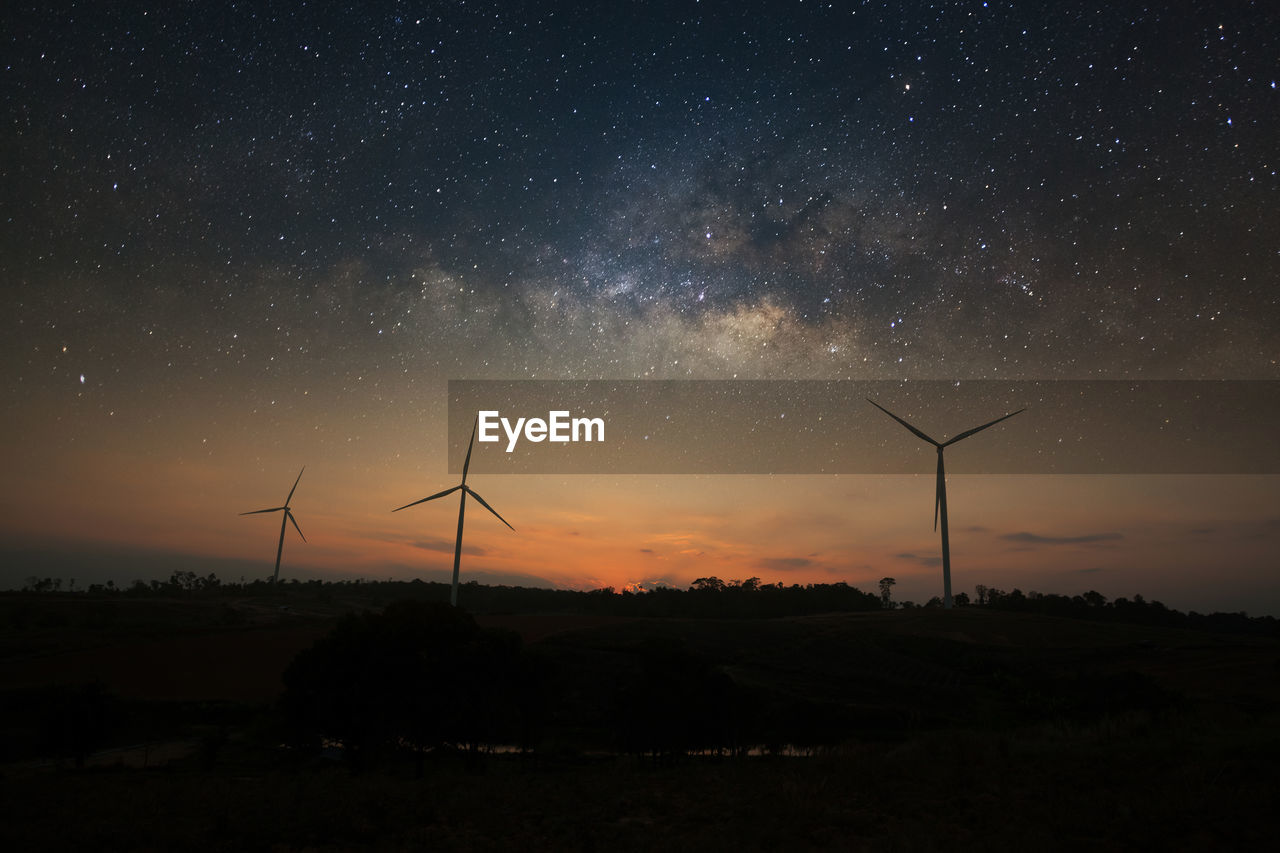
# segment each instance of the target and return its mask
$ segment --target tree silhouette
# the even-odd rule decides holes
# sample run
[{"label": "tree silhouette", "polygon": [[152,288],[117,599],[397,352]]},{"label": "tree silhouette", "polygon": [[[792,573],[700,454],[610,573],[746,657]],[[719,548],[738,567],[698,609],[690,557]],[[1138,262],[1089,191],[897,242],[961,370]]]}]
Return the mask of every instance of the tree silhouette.
[{"label": "tree silhouette", "polygon": [[1090,590],[1081,596],[1090,607],[1099,608],[1104,607],[1107,601],[1105,596],[1095,590]]},{"label": "tree silhouette", "polygon": [[636,650],[639,659],[634,679],[621,689],[616,699],[616,724],[621,745],[626,751],[658,758],[674,758],[693,750],[733,751],[738,741],[738,689],[730,677],[694,654],[679,640],[649,640]]},{"label": "tree silhouette", "polygon": [[474,750],[481,744],[514,741],[530,728],[520,718],[533,707],[522,691],[532,690],[531,678],[522,660],[520,637],[512,632],[479,628],[467,612],[435,602],[403,601],[389,605],[382,614],[349,615],[330,633],[296,657],[284,674],[286,692],[282,700],[292,739],[297,746],[314,750],[326,741],[339,742],[348,761],[358,770],[369,758],[408,748],[420,761],[424,751],[447,745],[467,746]]},{"label": "tree silhouette", "polygon": [[891,599],[891,589],[896,584],[896,580],[890,576],[880,579],[879,586],[881,606],[885,610],[892,609],[893,605]]}]

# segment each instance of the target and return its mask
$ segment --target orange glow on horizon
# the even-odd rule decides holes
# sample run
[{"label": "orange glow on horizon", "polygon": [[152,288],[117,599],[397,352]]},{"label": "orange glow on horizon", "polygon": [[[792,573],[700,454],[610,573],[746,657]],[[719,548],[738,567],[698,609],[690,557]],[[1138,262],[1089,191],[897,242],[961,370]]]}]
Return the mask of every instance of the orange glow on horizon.
[{"label": "orange glow on horizon", "polygon": [[[932,476],[476,476],[469,482],[514,526],[514,533],[469,500],[461,575],[464,581],[623,590],[658,584],[684,588],[699,576],[789,584],[844,582],[872,592],[882,576],[896,577],[895,597],[922,601],[940,592],[939,545],[932,527]],[[1112,597],[1140,593],[1194,608],[1206,565],[1247,583],[1269,560],[1266,516],[1257,511],[1273,493],[1273,477],[957,476],[950,478],[954,589],[970,592],[975,584],[1074,594],[1096,587]],[[239,561],[269,575],[279,532],[279,516],[238,516],[242,511],[281,504],[306,453],[268,463],[247,444],[218,458],[153,449],[77,448],[41,458],[34,453],[16,463],[37,486],[20,500],[5,495],[3,528],[11,541],[50,541],[59,546],[134,548]],[[376,466],[309,464],[291,504],[308,542],[287,531],[281,577],[448,579],[452,567],[457,508],[455,495],[392,514],[391,509],[457,482],[438,457],[433,466],[396,464],[392,453]],[[1219,566],[1224,537],[1233,541],[1232,564]]]}]

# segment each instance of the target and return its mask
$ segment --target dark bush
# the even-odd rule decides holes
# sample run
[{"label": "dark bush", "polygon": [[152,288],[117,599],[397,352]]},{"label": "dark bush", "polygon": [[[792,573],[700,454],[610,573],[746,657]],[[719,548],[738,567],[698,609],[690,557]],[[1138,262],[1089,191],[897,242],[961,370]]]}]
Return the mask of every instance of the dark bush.
[{"label": "dark bush", "polygon": [[294,746],[315,750],[325,742],[340,743],[348,760],[360,765],[365,757],[404,749],[416,753],[445,745],[476,747],[483,744],[514,743],[530,728],[524,717],[534,712],[525,694],[533,690],[518,635],[512,632],[479,628],[468,613],[435,602],[405,601],[390,604],[382,614],[348,615],[333,631],[296,657],[284,674],[286,689],[282,702]]}]

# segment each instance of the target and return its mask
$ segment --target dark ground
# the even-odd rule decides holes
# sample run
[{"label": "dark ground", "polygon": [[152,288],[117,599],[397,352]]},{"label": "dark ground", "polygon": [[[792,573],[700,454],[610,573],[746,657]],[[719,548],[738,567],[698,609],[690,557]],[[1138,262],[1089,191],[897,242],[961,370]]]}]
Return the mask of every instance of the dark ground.
[{"label": "dark ground", "polygon": [[[0,804],[0,847],[10,850],[656,849],[1263,849],[1280,828],[1271,811],[1280,798],[1280,644],[1273,640],[970,609],[838,614],[763,620],[632,619],[558,614],[478,615],[481,624],[518,630],[553,678],[556,701],[532,754],[432,754],[419,777],[411,763],[389,760],[354,775],[342,762],[281,750],[276,700],[284,666],[360,601],[95,600],[27,596],[0,599]],[[753,733],[803,722],[771,755],[740,741],[743,755],[638,756],[619,751],[608,721],[648,648],[678,648],[731,680],[756,721]]]}]

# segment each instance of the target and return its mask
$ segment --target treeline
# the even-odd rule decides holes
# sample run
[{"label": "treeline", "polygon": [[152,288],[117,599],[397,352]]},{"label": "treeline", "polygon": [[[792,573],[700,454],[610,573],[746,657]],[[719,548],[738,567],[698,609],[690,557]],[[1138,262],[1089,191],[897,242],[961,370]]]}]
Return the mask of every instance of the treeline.
[{"label": "treeline", "polygon": [[881,598],[841,582],[826,584],[802,584],[762,583],[759,578],[726,582],[714,577],[696,579],[688,589],[661,587],[642,592],[618,591],[608,587],[586,593],[588,605],[593,609],[617,615],[634,616],[728,618],[771,618],[829,612],[873,611],[881,609]]},{"label": "treeline", "polygon": [[[923,604],[891,600],[893,578],[881,579],[878,596],[841,582],[822,584],[763,583],[759,578],[725,581],[713,576],[696,579],[687,589],[662,586],[644,591],[618,590],[608,587],[588,591],[464,583],[459,597],[471,612],[506,613],[549,612],[587,613],[633,617],[702,618],[774,618],[832,612],[857,612],[889,609],[942,608],[942,600],[936,596]],[[293,579],[276,583],[264,579],[225,581],[212,574],[202,576],[179,570],[166,581],[138,579],[123,587],[110,582],[82,587],[53,578],[28,578],[21,593],[73,595],[90,598],[133,597],[256,597],[282,599],[281,605],[298,598],[327,602],[348,602],[354,599],[371,606],[382,606],[394,600],[448,601],[450,586],[440,582],[354,579],[331,581]],[[1112,599],[1092,590],[1079,595],[1010,591],[978,584],[972,596],[962,591],[954,596],[954,606],[1032,613],[1054,616],[1229,633],[1280,636],[1280,621],[1271,616],[1251,617],[1243,612],[1182,612],[1140,595]]]},{"label": "treeline", "polygon": [[[1196,611],[1182,612],[1138,594],[1132,598],[1120,597],[1113,600],[1094,590],[1073,596],[1033,591],[1026,593],[1017,588],[1007,592],[998,588],[978,584],[972,597],[963,591],[953,596],[953,605],[958,608],[981,608],[1071,618],[1152,626],[1201,630],[1223,633],[1280,636],[1280,621],[1271,616],[1250,617],[1244,612],[1218,612],[1203,614]],[[911,601],[891,602],[888,597],[885,582],[892,586],[892,579],[881,580],[882,605],[889,609],[942,608],[941,597],[934,597],[921,606]]]},{"label": "treeline", "polygon": [[[717,618],[767,618],[842,611],[867,611],[881,609],[880,598],[842,582],[827,584],[763,584],[759,578],[726,582],[714,577],[697,579],[688,589],[661,587],[647,591],[616,591],[611,587],[587,591],[499,585],[489,586],[473,581],[463,584],[460,599],[471,612],[569,612],[635,616]],[[293,579],[274,584],[267,580],[227,582],[212,574],[202,577],[190,572],[174,572],[168,581],[138,580],[123,588],[110,582],[77,589],[74,580],[64,589],[59,579],[28,579],[22,592],[75,594],[93,597],[147,597],[198,596],[311,598],[321,601],[345,601],[356,597],[380,605],[396,600],[448,601],[450,589],[449,584],[423,581],[373,581],[365,579],[330,581]]]},{"label": "treeline", "polygon": [[114,580],[78,586],[76,578],[70,578],[64,590],[63,578],[29,576],[24,582],[22,592],[46,593],[55,592],[78,593],[96,596],[123,594],[138,596],[221,591],[240,594],[254,589],[263,590],[271,587],[270,581],[260,580],[247,582],[242,578],[240,583],[224,583],[214,572],[204,577],[189,571],[174,571],[167,581],[135,579],[129,586],[117,586]]},{"label": "treeline", "polygon": [[[1249,617],[1245,612],[1218,612],[1203,614],[1196,611],[1183,612],[1170,608],[1156,600],[1148,600],[1139,594],[1132,598],[1120,597],[1110,601],[1096,590],[1073,596],[1034,592],[1024,593],[1016,588],[1009,592],[979,585],[975,589],[975,604],[997,610],[1021,612],[1080,619],[1092,619],[1162,627],[1183,628],[1228,633],[1280,636],[1280,621],[1271,616]],[[956,598],[956,604],[969,604],[968,596],[962,594]]]}]

